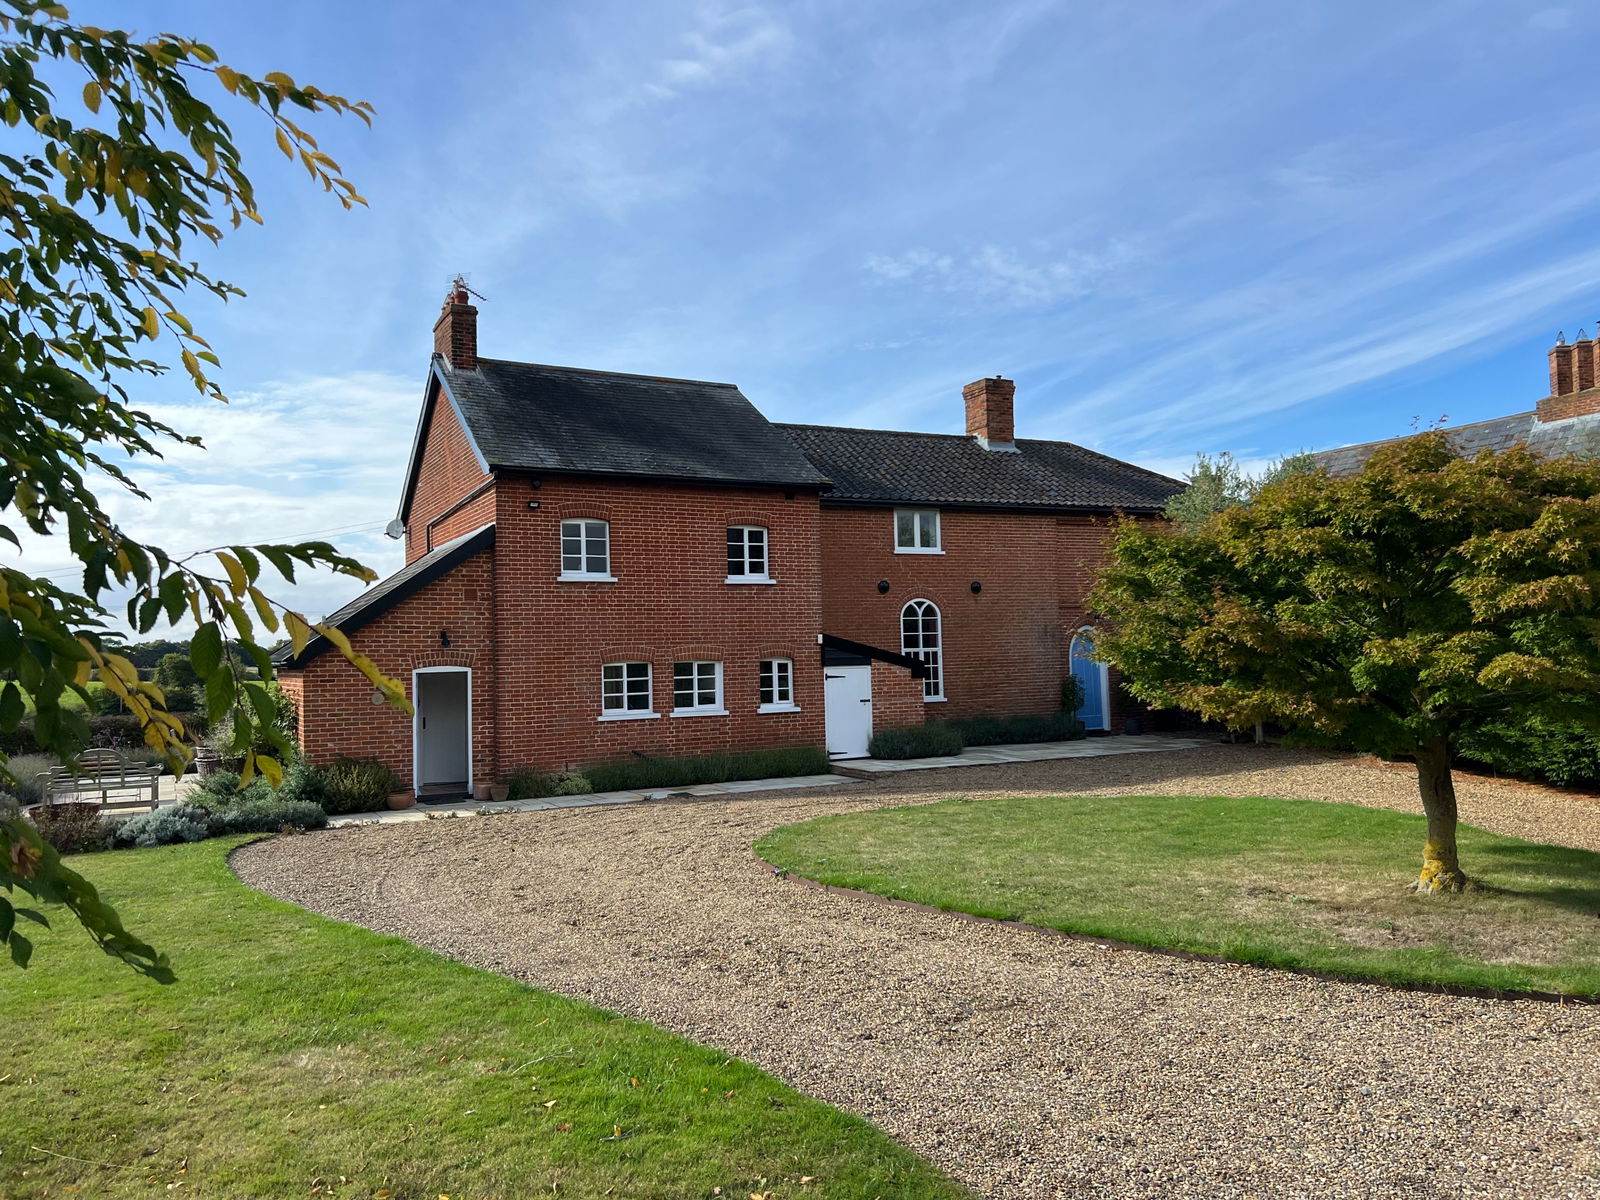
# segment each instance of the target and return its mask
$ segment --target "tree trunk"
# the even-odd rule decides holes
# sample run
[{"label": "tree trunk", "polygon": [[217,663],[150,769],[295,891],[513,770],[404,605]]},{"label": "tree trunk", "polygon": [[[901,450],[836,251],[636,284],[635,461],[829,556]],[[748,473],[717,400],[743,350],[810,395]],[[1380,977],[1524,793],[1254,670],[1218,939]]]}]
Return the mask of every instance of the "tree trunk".
[{"label": "tree trunk", "polygon": [[1427,820],[1427,833],[1421,872],[1412,890],[1422,893],[1461,892],[1468,882],[1459,865],[1456,836],[1457,826],[1457,804],[1451,769],[1451,757],[1447,738],[1440,737],[1429,740],[1416,754],[1420,793]]}]

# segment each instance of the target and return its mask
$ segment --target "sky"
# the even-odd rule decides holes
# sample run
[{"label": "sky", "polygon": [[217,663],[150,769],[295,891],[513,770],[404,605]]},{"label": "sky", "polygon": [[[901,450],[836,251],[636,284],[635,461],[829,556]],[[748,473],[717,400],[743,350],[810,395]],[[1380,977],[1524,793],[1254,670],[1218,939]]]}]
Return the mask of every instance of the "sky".
[{"label": "sky", "polygon": [[[232,118],[267,221],[228,238],[212,265],[249,294],[224,306],[196,298],[185,311],[219,351],[231,406],[203,405],[180,377],[134,385],[139,402],[207,443],[138,468],[160,509],[118,501],[118,519],[174,550],[324,534],[386,574],[402,557],[380,530],[395,513],[440,302],[457,271],[478,291],[484,356],[734,382],[770,419],[959,433],[962,384],[993,373],[1016,379],[1018,436],[1065,439],[1175,475],[1199,452],[1229,451],[1248,462],[1528,409],[1547,389],[1547,347],[1600,321],[1600,97],[1585,82],[1600,4],[1543,5],[1512,0],[1261,2],[722,3],[620,0],[459,5],[291,0],[266,5],[86,0],[70,8],[89,23],[199,36],[242,71],[279,71],[377,107],[374,129],[330,116],[309,126],[371,203],[348,214],[273,150],[270,129],[242,109]],[[315,616],[360,590],[349,580],[322,578],[277,593]],[[29,544],[31,570],[65,570],[59,549]]]}]

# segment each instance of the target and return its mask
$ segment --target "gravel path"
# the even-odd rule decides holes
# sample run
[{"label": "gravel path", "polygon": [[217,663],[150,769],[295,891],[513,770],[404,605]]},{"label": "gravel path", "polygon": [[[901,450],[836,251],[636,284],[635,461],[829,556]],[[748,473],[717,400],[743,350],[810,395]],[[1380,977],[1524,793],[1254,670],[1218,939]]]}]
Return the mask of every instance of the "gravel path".
[{"label": "gravel path", "polygon": [[[1285,795],[1414,809],[1414,775],[1300,750],[1224,748],[910,774],[835,790],[353,828],[256,844],[234,858],[247,883],[329,915],[400,935],[459,959],[656,1023],[753,1061],[810,1094],[862,1115],[988,1197],[1041,1197],[1453,1197],[1600,1198],[1600,1009],[1439,997],[1095,947],[824,892],[774,878],[749,849],[764,831],[814,815],[961,796],[1085,793]],[[1464,819],[1498,831],[1600,849],[1600,801],[1466,778],[1459,782]]]}]

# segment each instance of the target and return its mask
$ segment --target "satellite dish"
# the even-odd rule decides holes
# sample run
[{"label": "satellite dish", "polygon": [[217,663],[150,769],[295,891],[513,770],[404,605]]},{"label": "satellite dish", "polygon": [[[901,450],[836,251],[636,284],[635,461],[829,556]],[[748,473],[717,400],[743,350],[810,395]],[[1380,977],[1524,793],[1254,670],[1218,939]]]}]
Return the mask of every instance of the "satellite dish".
[{"label": "satellite dish", "polygon": [[403,538],[406,533],[406,524],[398,517],[389,522],[385,529],[385,533],[387,537],[397,540]]}]

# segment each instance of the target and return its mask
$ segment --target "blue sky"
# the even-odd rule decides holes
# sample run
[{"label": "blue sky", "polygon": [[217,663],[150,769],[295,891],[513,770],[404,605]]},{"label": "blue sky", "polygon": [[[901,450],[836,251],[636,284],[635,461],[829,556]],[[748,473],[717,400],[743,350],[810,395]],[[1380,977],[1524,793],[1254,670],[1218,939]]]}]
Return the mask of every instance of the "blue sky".
[{"label": "blue sky", "polygon": [[[81,20],[199,35],[241,70],[279,70],[378,107],[374,130],[330,119],[312,127],[372,204],[348,215],[273,151],[269,131],[240,111],[233,125],[252,155],[267,224],[228,240],[217,265],[249,298],[189,312],[219,348],[233,408],[201,410],[179,381],[139,387],[140,398],[207,438],[210,454],[179,453],[146,476],[168,505],[161,537],[174,548],[350,529],[337,539],[386,572],[400,556],[376,531],[393,515],[438,304],[457,270],[483,295],[479,345],[488,356],[735,381],[770,418],[956,432],[962,383],[988,373],[1016,378],[1018,435],[1067,439],[1174,473],[1201,451],[1230,450],[1248,460],[1392,435],[1446,415],[1455,423],[1529,408],[1545,389],[1545,353],[1555,334],[1600,320],[1600,105],[1585,82],[1599,6],[1502,2],[1312,3],[616,3],[124,3],[76,3]],[[312,613],[348,598],[349,584],[318,580],[296,597]],[[122,508],[130,527],[158,533],[149,516]]]}]

